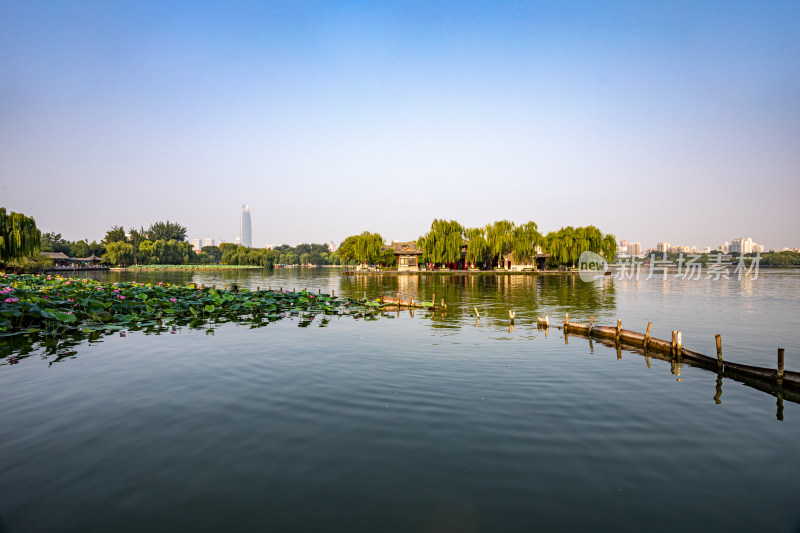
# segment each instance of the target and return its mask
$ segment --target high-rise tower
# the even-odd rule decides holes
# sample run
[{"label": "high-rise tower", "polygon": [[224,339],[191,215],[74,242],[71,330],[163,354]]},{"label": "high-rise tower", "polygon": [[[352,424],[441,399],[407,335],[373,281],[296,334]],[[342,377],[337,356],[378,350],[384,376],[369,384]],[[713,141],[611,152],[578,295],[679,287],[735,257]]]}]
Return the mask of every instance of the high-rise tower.
[{"label": "high-rise tower", "polygon": [[240,224],[240,243],[244,246],[248,248],[252,246],[251,220],[249,206],[246,204],[242,206]]}]

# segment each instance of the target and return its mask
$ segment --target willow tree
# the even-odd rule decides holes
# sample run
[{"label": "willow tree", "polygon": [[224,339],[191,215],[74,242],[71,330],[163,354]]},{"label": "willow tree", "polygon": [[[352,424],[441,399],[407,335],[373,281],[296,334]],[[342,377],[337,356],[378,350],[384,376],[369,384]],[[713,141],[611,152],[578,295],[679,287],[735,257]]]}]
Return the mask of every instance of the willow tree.
[{"label": "willow tree", "polygon": [[502,264],[502,256],[512,251],[514,242],[514,236],[515,224],[507,220],[500,220],[486,226],[486,236],[491,253],[498,258],[498,266]]},{"label": "willow tree", "polygon": [[14,212],[7,213],[5,208],[0,208],[0,261],[11,261],[30,256],[37,252],[41,246],[41,232],[37,228],[33,218]]},{"label": "willow tree", "polygon": [[380,234],[364,231],[356,241],[355,245],[356,259],[361,263],[368,264],[377,262],[380,256],[383,245],[383,239]]},{"label": "willow tree", "polygon": [[512,250],[515,262],[522,264],[527,264],[536,257],[536,247],[541,245],[543,241],[543,236],[539,233],[537,223],[530,221],[514,228]]},{"label": "willow tree", "polygon": [[484,263],[489,256],[490,252],[489,244],[486,238],[486,228],[469,228],[464,231],[465,236],[468,241],[466,251],[466,260],[471,263]]},{"label": "willow tree", "polygon": [[613,261],[616,248],[616,238],[612,235],[603,235],[599,229],[593,226],[581,227],[576,228],[569,226],[550,233],[545,238],[545,245],[551,256],[551,262],[558,264],[569,264],[574,266],[582,253],[589,251],[604,255],[609,261]]},{"label": "willow tree", "polygon": [[464,229],[458,222],[451,220],[450,221],[444,220],[434,219],[431,225],[430,231],[418,239],[418,246],[422,249],[425,261],[436,264],[445,264],[458,262],[461,257],[461,250],[464,243]]}]

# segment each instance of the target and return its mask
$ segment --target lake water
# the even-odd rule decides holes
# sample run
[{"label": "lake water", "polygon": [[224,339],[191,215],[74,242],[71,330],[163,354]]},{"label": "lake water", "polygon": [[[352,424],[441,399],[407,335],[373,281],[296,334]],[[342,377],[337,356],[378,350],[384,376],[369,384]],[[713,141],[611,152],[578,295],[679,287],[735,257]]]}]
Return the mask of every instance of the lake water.
[{"label": "lake water", "polygon": [[[0,359],[0,520],[8,531],[476,531],[498,530],[633,531],[800,531],[800,406],[697,367],[645,357],[536,327],[536,316],[549,314],[552,323],[569,319],[613,326],[620,317],[624,328],[642,332],[653,321],[653,337],[669,338],[671,330],[682,330],[686,347],[714,356],[714,333],[722,334],[726,360],[775,367],[776,347],[786,348],[786,369],[800,370],[800,271],[762,271],[756,280],[601,280],[586,284],[576,277],[478,274],[341,276],[338,269],[291,269],[260,272],[102,274],[108,278],[317,290],[352,297],[390,295],[447,302],[447,313],[399,312],[374,321],[341,318],[305,327],[288,318],[258,329],[228,323],[204,332],[185,328],[161,336],[134,332],[79,345],[75,357],[59,360],[40,353],[11,366]],[[516,311],[515,329],[509,330],[508,309]]]}]

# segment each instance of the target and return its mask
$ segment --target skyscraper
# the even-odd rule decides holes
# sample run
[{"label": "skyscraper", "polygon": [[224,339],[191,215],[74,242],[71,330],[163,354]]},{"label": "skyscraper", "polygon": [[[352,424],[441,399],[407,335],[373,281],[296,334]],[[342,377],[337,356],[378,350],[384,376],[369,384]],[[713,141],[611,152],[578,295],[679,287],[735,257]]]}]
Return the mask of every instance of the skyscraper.
[{"label": "skyscraper", "polygon": [[251,222],[249,206],[246,204],[242,206],[240,225],[240,243],[244,246],[248,248],[252,246],[252,241]]}]

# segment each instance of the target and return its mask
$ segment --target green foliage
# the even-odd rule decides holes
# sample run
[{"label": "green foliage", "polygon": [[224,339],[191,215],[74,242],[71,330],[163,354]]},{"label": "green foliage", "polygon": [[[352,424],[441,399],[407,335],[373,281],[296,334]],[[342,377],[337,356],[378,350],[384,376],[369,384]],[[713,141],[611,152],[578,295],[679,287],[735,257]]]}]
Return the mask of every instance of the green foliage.
[{"label": "green foliage", "polygon": [[120,266],[127,266],[132,264],[134,260],[134,248],[132,244],[121,242],[112,242],[107,245],[106,250],[105,259],[109,261],[112,264]]},{"label": "green foliage", "polygon": [[[100,335],[127,329],[159,332],[180,326],[199,327],[205,324],[212,328],[215,323],[234,321],[261,327],[287,316],[299,316],[299,327],[307,327],[317,315],[351,316],[357,318],[379,316],[381,304],[302,291],[297,293],[266,290],[220,290],[192,285],[182,286],[165,283],[143,284],[132,282],[102,283],[88,279],[2,274],[0,281],[0,357],[8,353],[33,354],[35,345],[68,336],[96,338]],[[133,247],[128,243],[109,243],[111,251],[120,246]]]},{"label": "green foliage", "polygon": [[220,262],[222,257],[222,253],[221,249],[217,246],[203,246],[200,251],[204,253],[212,260],[212,262],[216,263]]},{"label": "green foliage", "polygon": [[155,241],[162,240],[166,242],[173,240],[179,242],[186,241],[186,228],[177,223],[173,223],[168,220],[164,222],[159,221],[151,224],[146,233],[148,240]]},{"label": "green foliage", "polygon": [[225,265],[258,266],[265,268],[272,268],[276,263],[280,257],[279,252],[269,249],[257,249],[234,245],[234,248],[229,248],[223,254],[221,258],[221,263]]},{"label": "green foliage", "polygon": [[458,222],[451,220],[450,221],[444,220],[434,219],[431,225],[430,231],[418,239],[417,244],[423,252],[422,259],[424,263],[444,264],[455,263],[459,261],[461,257],[461,250],[464,243],[465,230]]},{"label": "green foliage", "polygon": [[101,240],[102,244],[107,245],[112,242],[126,242],[128,241],[125,230],[122,226],[112,226],[111,230],[107,231],[106,235],[102,241]]},{"label": "green foliage", "polygon": [[593,226],[581,227],[576,228],[569,226],[550,233],[545,238],[546,249],[551,255],[549,262],[553,265],[569,265],[574,267],[580,256],[585,251],[590,251],[603,255],[610,262],[614,261],[616,250],[616,238],[613,234],[603,235],[599,229]]},{"label": "green foliage", "polygon": [[500,220],[486,226],[486,238],[491,252],[497,258],[498,264],[502,264],[502,256],[513,251],[514,243],[514,232],[516,227],[514,223],[507,220]]},{"label": "green foliage", "polygon": [[41,246],[41,233],[37,228],[33,218],[14,212],[7,213],[5,208],[0,207],[0,262],[15,260],[30,256],[39,251]]},{"label": "green foliage", "polygon": [[783,251],[779,252],[769,252],[762,255],[760,264],[768,266],[782,266],[787,267],[800,266],[800,253],[789,251]]},{"label": "green foliage", "polygon": [[356,262],[360,264],[380,264],[386,257],[382,256],[383,248],[383,237],[379,234],[365,231],[361,234],[347,237],[340,245],[338,251],[338,255],[344,263]]},{"label": "green foliage", "polygon": [[465,230],[465,236],[468,241],[466,252],[466,262],[480,265],[485,264],[490,258],[491,250],[486,235],[486,227],[479,228],[470,228]]},{"label": "green foliage", "polygon": [[538,230],[537,223],[530,221],[522,225],[515,227],[513,233],[513,241],[511,248],[514,257],[514,261],[521,264],[528,264],[532,263],[536,255],[536,247],[543,245],[544,239]]}]

